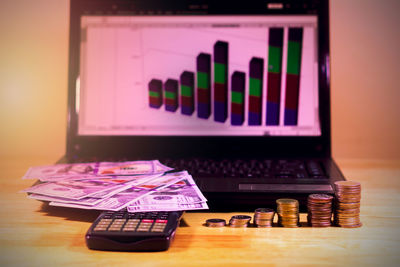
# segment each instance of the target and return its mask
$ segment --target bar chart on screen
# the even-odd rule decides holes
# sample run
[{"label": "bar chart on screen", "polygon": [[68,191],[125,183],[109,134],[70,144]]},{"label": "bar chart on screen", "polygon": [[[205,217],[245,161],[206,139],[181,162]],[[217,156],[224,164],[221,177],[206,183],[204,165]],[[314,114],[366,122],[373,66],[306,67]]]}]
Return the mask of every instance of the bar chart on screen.
[{"label": "bar chart on screen", "polygon": [[[84,40],[81,45],[83,65],[97,65],[98,73],[81,72],[80,115],[80,129],[85,132],[101,130],[121,134],[203,135],[320,135],[318,112],[318,70],[316,44],[316,22],[314,18],[291,18],[290,23],[278,23],[265,17],[245,17],[231,21],[226,17],[205,18],[193,16],[150,19],[145,17],[135,20],[120,18],[95,20],[91,18],[84,22]],[[94,76],[101,77],[102,81],[96,80]],[[107,44],[100,47],[99,41]]]}]

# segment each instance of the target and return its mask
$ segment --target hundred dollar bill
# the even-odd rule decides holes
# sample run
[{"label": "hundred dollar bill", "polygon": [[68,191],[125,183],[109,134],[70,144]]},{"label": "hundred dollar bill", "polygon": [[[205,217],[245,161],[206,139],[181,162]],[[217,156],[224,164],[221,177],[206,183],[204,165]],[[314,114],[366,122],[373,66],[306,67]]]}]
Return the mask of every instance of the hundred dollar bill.
[{"label": "hundred dollar bill", "polygon": [[122,184],[110,187],[109,189],[92,194],[91,197],[85,197],[78,200],[60,197],[41,195],[43,194],[37,194],[31,193],[33,194],[28,195],[28,198],[45,201],[53,201],[66,203],[86,205],[94,205],[100,203],[104,198],[108,198],[120,192],[125,190],[134,185],[142,184],[161,175],[154,175],[150,176],[124,176],[122,177],[106,178]]},{"label": "hundred dollar bill", "polygon": [[101,202],[104,199],[98,198],[92,198],[88,197],[78,200],[69,199],[65,198],[48,196],[44,195],[36,194],[31,194],[27,197],[30,198],[38,200],[51,202],[53,201],[65,203],[76,204],[91,206],[92,206]]},{"label": "hundred dollar bill", "polygon": [[130,206],[145,206],[149,205],[154,206],[173,205],[178,204],[191,204],[203,202],[206,202],[207,200],[201,192],[190,175],[187,175],[184,179],[161,190],[152,193],[130,204]]},{"label": "hundred dollar bill", "polygon": [[100,197],[105,197],[109,193],[113,193],[113,190],[125,189],[125,184],[133,179],[121,178],[112,178],[105,176],[107,177],[95,177],[91,179],[77,180],[62,180],[55,182],[46,182],[35,185],[22,191],[22,192],[33,193],[37,194],[71,199],[76,200],[82,199],[82,198],[95,196]]},{"label": "hundred dollar bill", "polygon": [[105,162],[83,163],[59,164],[44,166],[38,166],[29,168],[27,172],[23,177],[23,179],[39,179],[42,181],[55,181],[68,178],[72,180],[90,179],[91,176],[106,175],[149,175],[168,171],[173,169],[162,164],[157,160],[153,160],[151,161],[138,161],[116,162]]},{"label": "hundred dollar bill", "polygon": [[176,204],[160,205],[152,205],[132,206],[128,206],[128,212],[141,212],[162,211],[173,211],[194,210],[200,210],[207,209],[209,208],[206,202],[200,202],[202,203],[184,204],[180,204],[174,203]]},{"label": "hundred dollar bill", "polygon": [[121,183],[120,187],[112,187],[109,189],[95,193],[90,196],[92,198],[108,198],[122,191],[123,191],[133,185],[138,185],[143,184],[162,175],[161,173],[159,174],[150,175],[130,176],[120,176],[113,178],[115,180]]},{"label": "hundred dollar bill", "polygon": [[92,206],[83,205],[58,202],[50,202],[50,205],[55,206],[73,207],[74,208],[89,209],[106,210],[117,211],[122,209],[129,205],[130,203],[135,201],[148,194],[150,194],[156,191],[178,182],[178,181],[183,179],[187,172],[183,172],[180,175],[175,173],[163,175],[149,181],[140,185],[132,186],[125,190],[109,198],[105,199],[99,203]]},{"label": "hundred dollar bill", "polygon": [[98,172],[99,175],[139,175],[148,174],[163,173],[172,169],[162,164],[157,160],[153,160],[151,161],[142,161],[120,162],[104,162],[99,165]]}]

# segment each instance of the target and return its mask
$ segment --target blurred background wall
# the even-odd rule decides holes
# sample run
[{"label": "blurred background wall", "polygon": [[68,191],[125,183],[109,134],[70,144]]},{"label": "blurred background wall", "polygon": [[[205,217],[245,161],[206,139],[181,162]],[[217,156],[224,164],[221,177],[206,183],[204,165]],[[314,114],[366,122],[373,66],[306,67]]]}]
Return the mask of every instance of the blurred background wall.
[{"label": "blurred background wall", "polygon": [[[400,17],[397,13],[400,9],[400,0],[331,0],[331,58],[332,88],[331,92],[332,112],[332,134],[333,154],[335,158],[377,158],[400,159]],[[65,148],[67,113],[67,77],[69,5],[69,0],[0,0],[0,156],[51,156],[56,160],[64,154]]]}]

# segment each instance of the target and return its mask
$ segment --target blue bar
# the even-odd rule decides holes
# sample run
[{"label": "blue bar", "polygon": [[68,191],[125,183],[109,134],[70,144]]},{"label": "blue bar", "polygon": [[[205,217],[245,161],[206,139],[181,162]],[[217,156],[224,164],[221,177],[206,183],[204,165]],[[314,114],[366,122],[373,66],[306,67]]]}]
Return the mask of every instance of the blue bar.
[{"label": "blue bar", "polygon": [[269,125],[279,125],[279,112],[280,104],[273,102],[271,102],[267,101],[266,120],[266,124]]},{"label": "blue bar", "polygon": [[225,121],[227,117],[227,109],[226,111],[227,106],[226,103],[222,102],[220,102],[214,101],[214,120],[217,122],[225,122]]},{"label": "blue bar", "polygon": [[296,126],[297,124],[297,114],[298,116],[297,110],[287,109],[285,109],[284,124],[284,125],[291,126]]},{"label": "blue bar", "polygon": [[208,119],[210,115],[210,105],[208,104],[200,103],[199,102],[197,107],[198,109],[198,116],[199,118]]},{"label": "blue bar", "polygon": [[261,123],[261,115],[258,113],[249,112],[249,118],[248,125],[260,125]]},{"label": "blue bar", "polygon": [[231,125],[242,125],[244,121],[243,116],[242,114],[236,114],[232,113],[231,116]]}]

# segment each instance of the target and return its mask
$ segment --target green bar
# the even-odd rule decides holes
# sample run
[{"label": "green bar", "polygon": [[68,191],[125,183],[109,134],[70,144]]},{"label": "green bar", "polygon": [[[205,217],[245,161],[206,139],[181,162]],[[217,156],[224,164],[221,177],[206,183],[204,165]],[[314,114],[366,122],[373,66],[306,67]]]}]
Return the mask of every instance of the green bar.
[{"label": "green bar", "polygon": [[209,89],[210,85],[210,78],[208,73],[198,71],[197,74],[197,86],[198,88]]},{"label": "green bar", "polygon": [[281,73],[282,53],[282,49],[281,47],[269,46],[268,63],[268,72],[279,73]]},{"label": "green bar", "polygon": [[232,103],[243,104],[244,100],[244,94],[240,92],[232,91],[231,93]]},{"label": "green bar", "polygon": [[225,64],[218,63],[214,63],[214,82],[224,84],[226,83],[226,69],[227,69]]},{"label": "green bar", "polygon": [[176,94],[173,92],[165,91],[165,98],[174,99],[176,99]]},{"label": "green bar", "polygon": [[150,91],[149,92],[149,96],[156,97],[160,97],[160,94],[158,92]]},{"label": "green bar", "polygon": [[261,97],[261,81],[260,79],[250,78],[249,95],[254,96]]},{"label": "green bar", "polygon": [[193,95],[193,88],[185,85],[181,85],[181,95],[183,96],[192,97]]},{"label": "green bar", "polygon": [[299,75],[300,71],[300,67],[301,51],[300,43],[298,42],[289,41],[288,44],[288,50],[287,69],[287,73],[290,74]]}]

